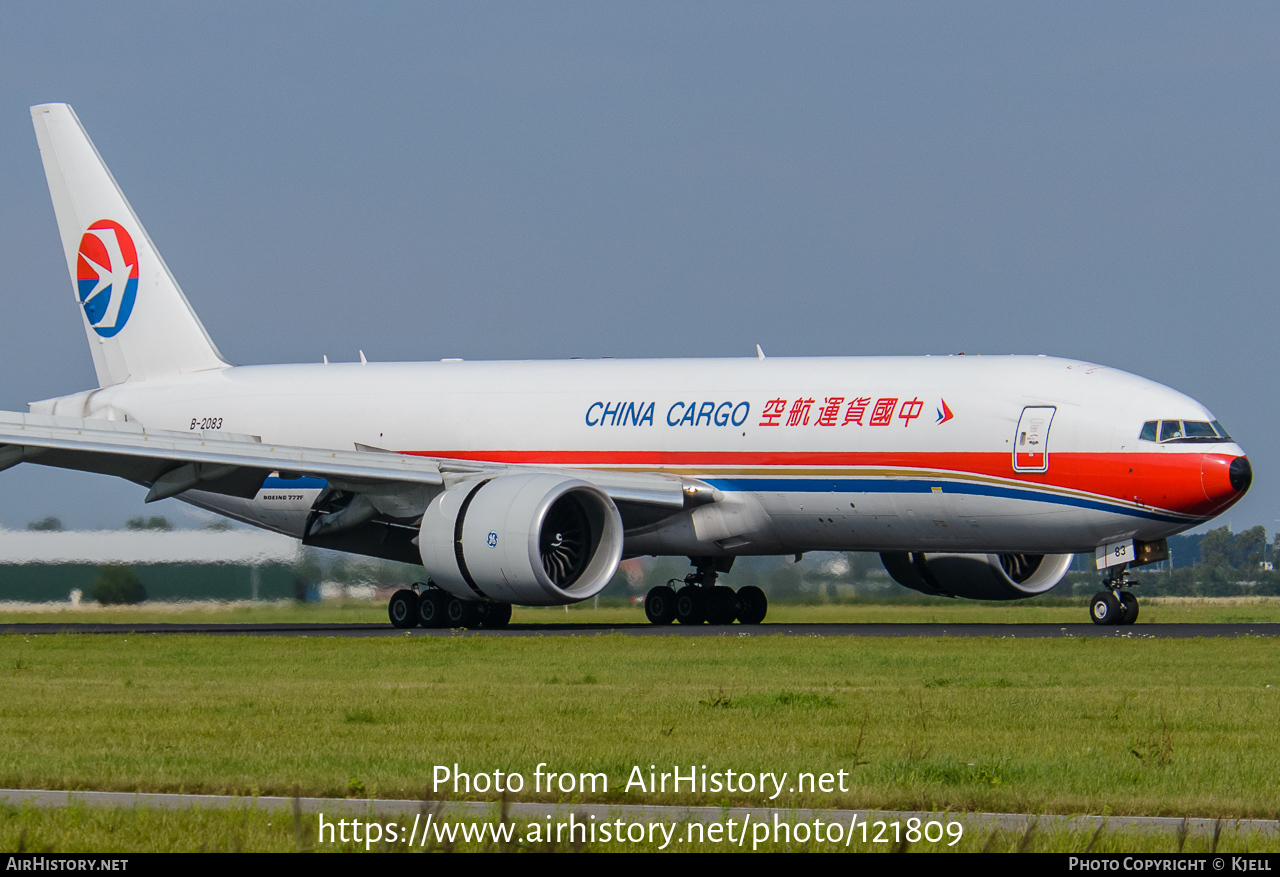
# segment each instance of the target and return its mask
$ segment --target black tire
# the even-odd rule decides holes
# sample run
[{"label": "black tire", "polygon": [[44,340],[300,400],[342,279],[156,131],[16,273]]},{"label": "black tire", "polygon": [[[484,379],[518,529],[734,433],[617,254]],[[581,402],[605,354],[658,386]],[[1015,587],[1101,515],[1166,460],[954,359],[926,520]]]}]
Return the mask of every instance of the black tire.
[{"label": "black tire", "polygon": [[767,613],[768,603],[767,598],[763,590],[755,586],[745,586],[737,591],[738,607],[738,619],[740,623],[752,625],[762,623]]},{"label": "black tire", "polygon": [[473,628],[478,627],[481,615],[481,605],[476,601],[462,600],[456,597],[450,597],[447,604],[446,611],[447,625],[451,628]]},{"label": "black tire", "polygon": [[1132,592],[1126,591],[1120,591],[1120,598],[1122,610],[1120,623],[1124,625],[1131,625],[1135,623],[1139,614],[1139,606],[1137,598]]},{"label": "black tire", "polygon": [[657,625],[669,625],[676,619],[676,591],[665,585],[653,587],[647,594],[644,603],[645,614],[650,623]]},{"label": "black tire", "polygon": [[421,593],[418,603],[418,626],[429,629],[436,629],[446,627],[448,623],[446,615],[448,599],[448,595],[441,591],[429,588]]},{"label": "black tire", "polygon": [[714,625],[726,625],[731,624],[735,621],[738,611],[738,601],[737,596],[733,589],[725,586],[715,586],[706,590],[705,614],[708,623]]},{"label": "black tire", "polygon": [[512,604],[500,603],[480,604],[484,610],[479,621],[480,626],[487,629],[503,629],[509,624],[512,613]]},{"label": "black tire", "polygon": [[408,589],[401,589],[393,594],[388,604],[388,613],[391,624],[398,629],[406,629],[415,627],[418,623],[418,594]]},{"label": "black tire", "polygon": [[675,593],[675,619],[682,624],[691,625],[702,624],[706,618],[706,599],[702,587],[691,585],[687,585]]},{"label": "black tire", "polygon": [[1101,591],[1094,596],[1090,603],[1090,615],[1093,622],[1099,625],[1118,625],[1122,623],[1123,610],[1120,602],[1111,591]]}]

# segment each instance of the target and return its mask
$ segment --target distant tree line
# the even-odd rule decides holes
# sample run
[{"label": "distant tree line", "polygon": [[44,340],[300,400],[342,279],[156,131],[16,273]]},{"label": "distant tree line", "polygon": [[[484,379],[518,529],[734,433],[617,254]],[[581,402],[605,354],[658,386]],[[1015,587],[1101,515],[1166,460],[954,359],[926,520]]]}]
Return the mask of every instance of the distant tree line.
[{"label": "distant tree line", "polygon": [[[1170,537],[1170,559],[1131,571],[1140,582],[1142,595],[1197,596],[1280,595],[1280,572],[1265,566],[1280,561],[1280,534],[1268,545],[1266,528],[1260,525],[1234,534],[1226,525],[1203,534]],[[912,599],[920,596],[892,582],[876,554],[863,552],[811,552],[796,563],[791,557],[740,557],[722,583],[738,588],[750,584],[762,587],[773,600],[813,603],[858,599]],[[424,577],[419,566],[309,549],[299,569],[299,599],[306,599],[313,584],[323,580],[347,584],[374,584],[385,589],[403,587]],[[600,596],[604,602],[627,602],[644,595],[651,586],[682,577],[692,569],[685,558],[642,558],[640,568],[626,564]],[[105,604],[145,600],[145,591],[130,570],[104,567],[92,595]],[[1091,555],[1079,555],[1065,581],[1046,596],[1061,597],[1093,594],[1101,581]],[[162,516],[132,518],[124,525],[131,530],[172,530],[172,524]],[[30,531],[57,531],[64,527],[59,519],[52,516],[27,524]],[[205,526],[209,529],[226,529],[232,525],[221,520]]]},{"label": "distant tree line", "polygon": [[111,564],[100,567],[91,592],[92,598],[103,605],[134,604],[144,602],[147,597],[145,589],[136,572],[128,565]]},{"label": "distant tree line", "polygon": [[[129,518],[124,525],[124,529],[129,530],[169,531],[174,529],[173,525],[166,517],[157,515],[147,517],[141,516]],[[61,531],[65,529],[63,522],[59,517],[51,515],[41,519],[30,521],[26,526],[27,531]],[[219,518],[204,525],[201,529],[214,530],[222,530],[231,529],[233,525],[227,519]]]}]

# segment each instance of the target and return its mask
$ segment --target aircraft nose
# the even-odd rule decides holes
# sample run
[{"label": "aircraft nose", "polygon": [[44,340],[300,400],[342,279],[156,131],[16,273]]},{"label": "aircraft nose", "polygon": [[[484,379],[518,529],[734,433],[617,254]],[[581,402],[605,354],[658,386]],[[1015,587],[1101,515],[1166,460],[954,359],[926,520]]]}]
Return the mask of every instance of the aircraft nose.
[{"label": "aircraft nose", "polygon": [[1252,479],[1252,469],[1247,457],[1242,456],[1234,459],[1230,464],[1228,470],[1229,481],[1232,488],[1241,494],[1247,491],[1251,485]]},{"label": "aircraft nose", "polygon": [[1252,469],[1248,457],[1225,454],[1203,454],[1202,459],[1202,482],[1205,495],[1215,507],[1232,503],[1240,498],[1251,487],[1252,477]]}]

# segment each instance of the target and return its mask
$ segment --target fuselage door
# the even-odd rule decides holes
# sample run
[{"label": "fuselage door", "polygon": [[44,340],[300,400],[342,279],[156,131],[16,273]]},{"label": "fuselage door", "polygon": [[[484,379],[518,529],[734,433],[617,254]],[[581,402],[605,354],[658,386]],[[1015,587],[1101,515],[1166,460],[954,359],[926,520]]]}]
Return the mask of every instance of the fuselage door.
[{"label": "fuselage door", "polygon": [[1056,408],[1052,407],[1025,407],[1019,420],[1014,441],[1013,467],[1016,472],[1045,472],[1048,468],[1048,441],[1051,424]]}]

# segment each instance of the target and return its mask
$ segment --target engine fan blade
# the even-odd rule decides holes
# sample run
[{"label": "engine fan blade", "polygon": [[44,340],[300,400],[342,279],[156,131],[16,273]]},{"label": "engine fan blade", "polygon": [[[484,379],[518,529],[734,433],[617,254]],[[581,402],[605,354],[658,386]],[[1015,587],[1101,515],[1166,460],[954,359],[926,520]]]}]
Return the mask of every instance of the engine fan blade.
[{"label": "engine fan blade", "polygon": [[545,518],[539,546],[543,567],[549,578],[559,587],[568,587],[579,577],[587,565],[588,557],[587,547],[590,541],[590,522],[580,502],[568,494],[555,503]]}]

